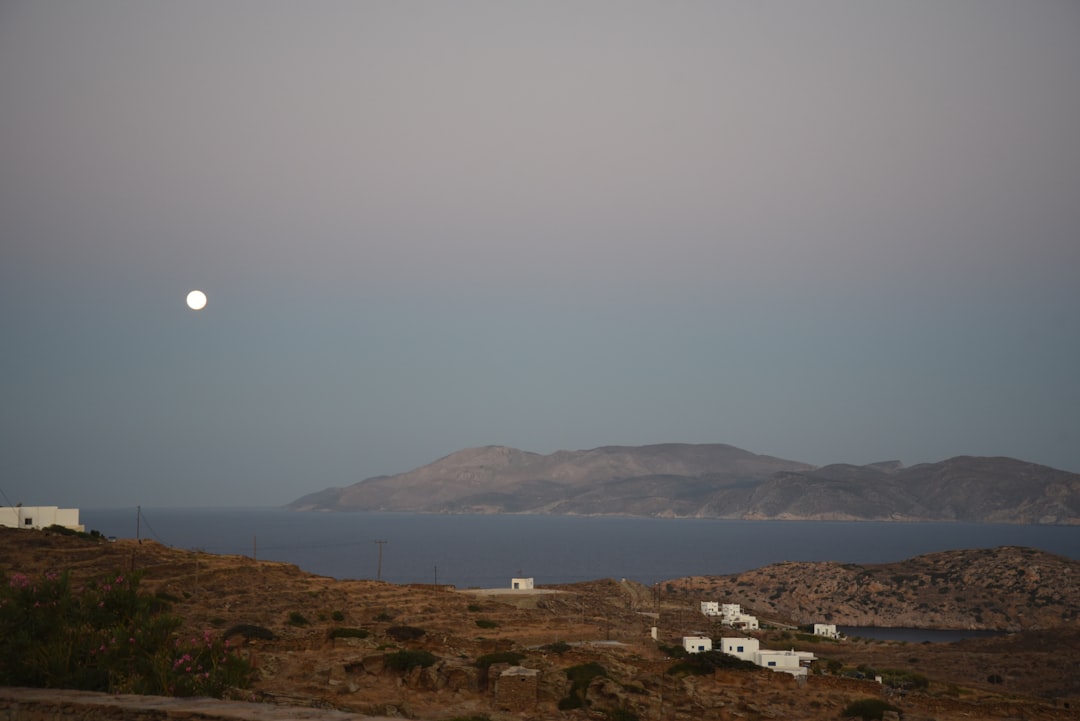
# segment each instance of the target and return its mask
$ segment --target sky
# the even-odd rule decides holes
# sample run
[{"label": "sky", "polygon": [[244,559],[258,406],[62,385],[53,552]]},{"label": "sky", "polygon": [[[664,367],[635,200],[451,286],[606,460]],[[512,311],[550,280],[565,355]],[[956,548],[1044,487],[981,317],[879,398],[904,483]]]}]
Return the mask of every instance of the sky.
[{"label": "sky", "polygon": [[[917,0],[910,2],[435,2],[6,0],[0,14],[0,502],[69,507],[282,505],[313,491],[416,468],[465,447],[505,445],[536,452],[669,442],[720,443],[807,463],[935,462],[957,455],[1009,456],[1080,473],[1080,4],[1071,1]],[[207,293],[206,309],[190,311],[183,300],[194,287]]]}]

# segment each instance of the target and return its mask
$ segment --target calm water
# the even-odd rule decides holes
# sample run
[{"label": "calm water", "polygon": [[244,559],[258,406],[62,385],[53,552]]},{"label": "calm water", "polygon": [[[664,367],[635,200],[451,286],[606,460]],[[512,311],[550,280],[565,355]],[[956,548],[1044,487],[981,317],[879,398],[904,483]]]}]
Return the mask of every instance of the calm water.
[{"label": "calm water", "polygon": [[[624,577],[647,584],[683,576],[734,573],[781,561],[891,562],[938,550],[1020,545],[1080,559],[1080,530],[1068,527],[928,523],[796,522],[497,515],[435,515],[392,513],[339,513],[297,512],[271,508],[229,509],[143,509],[140,535],[171,546],[293,563],[310,572],[338,578],[376,578],[379,559],[377,540],[383,540],[381,579],[395,583],[436,582],[466,587],[508,586],[511,576],[534,577],[538,584]],[[137,510],[133,508],[81,511],[81,519],[86,528],[122,538],[135,538]]]},{"label": "calm water", "polygon": [[858,637],[886,641],[900,641],[912,643],[946,643],[975,638],[987,638],[1004,635],[1000,632],[979,630],[959,630],[900,628],[843,626],[837,626],[838,631],[848,637]]}]

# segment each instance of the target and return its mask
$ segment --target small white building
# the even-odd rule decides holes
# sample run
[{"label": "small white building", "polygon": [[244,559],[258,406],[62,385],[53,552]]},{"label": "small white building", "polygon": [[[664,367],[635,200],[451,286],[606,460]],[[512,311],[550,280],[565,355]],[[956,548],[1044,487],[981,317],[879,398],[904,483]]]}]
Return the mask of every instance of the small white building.
[{"label": "small white building", "polygon": [[701,613],[706,616],[719,616],[720,612],[719,603],[715,601],[702,601],[700,604]]},{"label": "small white building", "polygon": [[511,589],[516,590],[529,590],[534,589],[534,578],[512,578],[511,583]]},{"label": "small white building", "polygon": [[721,640],[721,651],[725,653],[747,661],[755,662],[755,654],[759,651],[760,643],[758,639],[741,637],[723,637]]},{"label": "small white building", "polygon": [[720,607],[721,622],[733,628],[739,628],[749,630],[757,630],[759,627],[758,619],[754,616],[743,612],[741,608],[740,604],[732,604],[724,603]]},{"label": "small white building", "polygon": [[30,529],[42,529],[57,525],[81,532],[85,530],[83,525],[79,524],[79,509],[64,509],[53,506],[16,506],[14,507],[0,507],[0,526]]},{"label": "small white building", "polygon": [[689,653],[699,653],[713,650],[712,639],[706,636],[685,636],[682,638],[683,648]]},{"label": "small white building", "polygon": [[831,624],[815,623],[813,629],[813,634],[819,636],[830,638],[840,638],[835,624]]},{"label": "small white building", "polygon": [[760,644],[757,639],[740,637],[723,637],[721,641],[721,650],[740,659],[771,670],[788,673],[798,678],[808,676],[808,664],[816,659],[814,654],[808,652],[765,650],[760,649]]}]

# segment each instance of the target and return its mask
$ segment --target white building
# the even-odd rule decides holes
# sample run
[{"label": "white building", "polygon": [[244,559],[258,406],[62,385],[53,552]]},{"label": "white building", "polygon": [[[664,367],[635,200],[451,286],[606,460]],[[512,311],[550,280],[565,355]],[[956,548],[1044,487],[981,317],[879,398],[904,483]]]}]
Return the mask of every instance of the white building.
[{"label": "white building", "polygon": [[682,640],[683,648],[689,653],[697,653],[709,651],[713,649],[711,638],[706,636],[684,636]]},{"label": "white building", "polygon": [[840,638],[835,624],[829,624],[815,623],[813,629],[813,634],[819,636],[830,638]]},{"label": "white building", "polygon": [[79,509],[62,509],[55,506],[17,506],[15,507],[0,507],[0,526],[31,529],[43,529],[53,525],[58,525],[80,532],[84,531],[84,527],[79,522]]},{"label": "white building", "polygon": [[756,665],[776,671],[788,673],[798,678],[808,676],[808,666],[815,658],[814,654],[809,652],[762,650],[758,639],[739,637],[723,637],[721,641],[721,650],[742,660],[749,661]]},{"label": "white building", "polygon": [[721,622],[725,625],[735,628],[739,628],[749,630],[756,630],[760,627],[758,620],[755,616],[743,613],[740,604],[732,604],[724,603],[720,607]]},{"label": "white building", "polygon": [[529,590],[534,589],[534,578],[513,578],[511,581],[511,588],[514,590]]},{"label": "white building", "polygon": [[719,616],[720,612],[719,603],[715,601],[702,601],[700,604],[701,614],[708,616]]}]

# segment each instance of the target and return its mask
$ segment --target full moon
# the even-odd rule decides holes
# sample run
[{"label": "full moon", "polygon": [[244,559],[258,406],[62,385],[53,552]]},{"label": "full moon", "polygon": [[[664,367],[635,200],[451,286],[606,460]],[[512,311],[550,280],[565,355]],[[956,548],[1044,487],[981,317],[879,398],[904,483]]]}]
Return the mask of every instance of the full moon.
[{"label": "full moon", "polygon": [[191,290],[186,297],[186,302],[189,308],[193,310],[201,310],[206,306],[207,300],[205,293],[199,290]]}]

